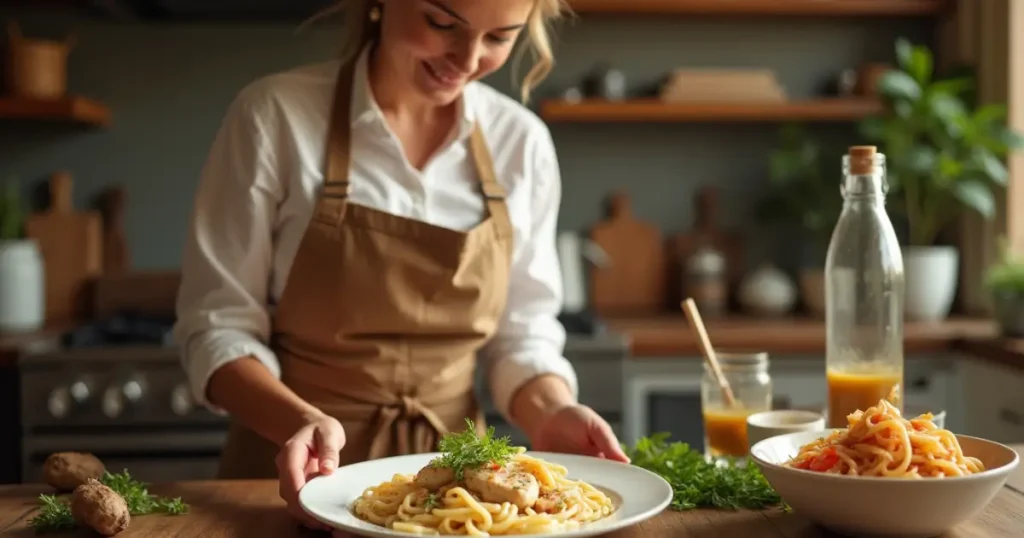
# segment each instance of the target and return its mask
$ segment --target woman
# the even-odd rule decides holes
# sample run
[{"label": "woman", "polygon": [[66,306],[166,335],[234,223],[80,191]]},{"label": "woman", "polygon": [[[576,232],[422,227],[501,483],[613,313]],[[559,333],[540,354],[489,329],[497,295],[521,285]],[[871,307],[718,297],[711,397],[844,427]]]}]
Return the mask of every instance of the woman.
[{"label": "woman", "polygon": [[396,454],[432,451],[443,433],[464,428],[467,417],[483,425],[473,389],[477,356],[486,370],[497,409],[528,436],[534,449],[572,452],[627,461],[606,421],[576,401],[576,377],[562,353],[565,335],[556,318],[561,292],[554,238],[560,194],[559,171],[549,131],[527,108],[476,81],[502,67],[521,36],[540,59],[524,79],[524,100],[553,64],[544,24],[559,13],[558,0],[346,0],[346,40],[341,62],[300,68],[263,78],[244,89],[232,104],[205,164],[184,258],[176,334],[196,398],[211,409],[234,417],[219,472],[225,478],[279,477],[281,494],[297,517],[314,526],[297,505],[297,493],[311,474],[332,472],[339,465]]}]

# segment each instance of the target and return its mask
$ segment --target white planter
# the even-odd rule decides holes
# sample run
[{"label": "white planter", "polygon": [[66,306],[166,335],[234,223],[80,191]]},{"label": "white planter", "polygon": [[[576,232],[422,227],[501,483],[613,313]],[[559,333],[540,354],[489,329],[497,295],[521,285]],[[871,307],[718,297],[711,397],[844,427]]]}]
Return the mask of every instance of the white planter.
[{"label": "white planter", "polygon": [[910,320],[925,321],[935,321],[947,318],[957,291],[959,266],[959,251],[953,246],[938,246],[926,247],[914,246],[903,249],[906,292],[905,297],[905,317]]},{"label": "white planter", "polygon": [[36,243],[30,240],[0,240],[0,332],[24,332],[36,330],[43,326],[45,319],[45,292],[44,269],[41,255]]}]

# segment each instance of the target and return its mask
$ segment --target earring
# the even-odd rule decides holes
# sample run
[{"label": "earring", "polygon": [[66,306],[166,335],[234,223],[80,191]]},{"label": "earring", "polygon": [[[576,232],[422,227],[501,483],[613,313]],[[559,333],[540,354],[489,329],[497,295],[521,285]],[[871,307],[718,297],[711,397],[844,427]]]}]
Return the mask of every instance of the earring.
[{"label": "earring", "polygon": [[378,22],[381,17],[381,9],[378,3],[371,8],[369,15],[369,19],[373,22]]}]

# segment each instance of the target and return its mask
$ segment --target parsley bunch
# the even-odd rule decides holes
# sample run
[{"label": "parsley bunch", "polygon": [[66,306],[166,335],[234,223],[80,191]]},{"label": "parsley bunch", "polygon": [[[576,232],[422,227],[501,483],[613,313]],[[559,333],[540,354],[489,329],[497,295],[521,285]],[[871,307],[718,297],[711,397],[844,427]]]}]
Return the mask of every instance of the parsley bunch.
[{"label": "parsley bunch", "polygon": [[659,433],[638,440],[634,447],[623,447],[632,464],[660,475],[671,485],[673,491],[672,510],[688,510],[696,508],[758,509],[781,504],[781,498],[768,483],[752,460],[748,460],[746,465],[739,465],[732,461],[726,466],[706,461],[703,454],[690,448],[688,444],[680,442],[668,442],[668,433]]},{"label": "parsley bunch", "polygon": [[[160,513],[176,515],[188,512],[189,506],[179,498],[164,498],[149,493],[146,484],[132,478],[126,470],[121,473],[106,472],[100,481],[123,498],[126,502],[129,512],[133,516]],[[30,524],[38,533],[75,528],[76,524],[71,514],[70,507],[67,501],[56,495],[41,494],[39,498],[41,507],[38,514],[31,519]]]},{"label": "parsley bunch", "polygon": [[517,448],[510,446],[510,440],[507,436],[499,438],[494,437],[494,427],[489,427],[483,436],[477,435],[474,421],[466,419],[467,429],[461,432],[452,432],[445,434],[439,442],[438,448],[442,455],[432,461],[432,466],[451,468],[454,472],[457,480],[462,480],[466,469],[471,469],[492,463],[504,466],[517,452]]}]

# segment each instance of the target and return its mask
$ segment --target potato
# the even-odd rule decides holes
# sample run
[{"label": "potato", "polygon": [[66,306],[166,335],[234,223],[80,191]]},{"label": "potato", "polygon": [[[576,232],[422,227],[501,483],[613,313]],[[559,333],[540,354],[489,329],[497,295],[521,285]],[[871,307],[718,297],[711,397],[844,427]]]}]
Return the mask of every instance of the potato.
[{"label": "potato", "polygon": [[43,464],[44,479],[46,483],[60,491],[71,491],[83,484],[90,478],[99,479],[103,476],[106,469],[103,463],[92,454],[76,452],[58,452],[50,455]]},{"label": "potato", "polygon": [[123,531],[128,527],[130,520],[130,513],[125,500],[113,490],[94,479],[90,478],[87,482],[74,490],[71,497],[71,513],[76,522],[106,536],[113,536]]}]

